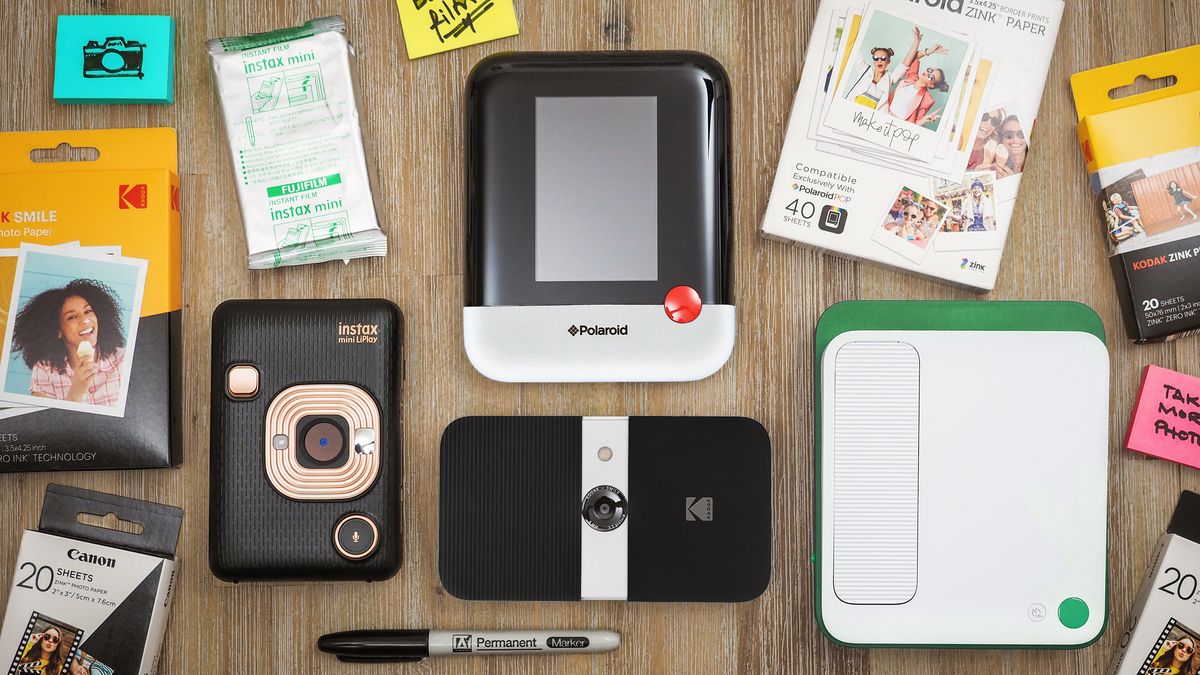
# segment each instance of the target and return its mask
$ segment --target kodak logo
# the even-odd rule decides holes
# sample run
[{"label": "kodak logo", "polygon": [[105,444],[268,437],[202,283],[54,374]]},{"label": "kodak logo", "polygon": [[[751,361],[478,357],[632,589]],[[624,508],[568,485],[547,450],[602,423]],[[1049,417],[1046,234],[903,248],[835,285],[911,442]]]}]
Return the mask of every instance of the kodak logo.
[{"label": "kodak logo", "polygon": [[123,184],[119,186],[119,209],[143,209],[147,207],[147,184],[141,184],[131,185]]}]

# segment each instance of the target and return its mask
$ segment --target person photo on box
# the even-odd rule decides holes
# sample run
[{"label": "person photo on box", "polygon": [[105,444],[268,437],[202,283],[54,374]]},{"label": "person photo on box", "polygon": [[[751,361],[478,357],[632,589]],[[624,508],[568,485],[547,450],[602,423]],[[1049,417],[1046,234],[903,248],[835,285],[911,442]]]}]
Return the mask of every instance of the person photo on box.
[{"label": "person photo on box", "polygon": [[1135,206],[1126,202],[1120,193],[1113,193],[1110,197],[1111,206],[1107,208],[1107,213],[1111,214],[1115,220],[1115,225],[1110,225],[1110,236],[1114,243],[1118,243],[1135,235],[1144,233],[1139,212]]},{"label": "person photo on box", "polygon": [[940,119],[941,113],[940,109],[932,110],[935,100],[929,90],[948,92],[949,88],[944,70],[940,68],[929,67],[922,70],[920,64],[922,58],[936,54],[949,54],[948,50],[939,44],[923,50],[918,49],[922,35],[918,27],[913,27],[914,38],[913,47],[910,51],[911,57],[906,56],[902,78],[889,95],[885,103],[879,107],[893,116],[919,126],[925,126]]},{"label": "person photo on box", "polygon": [[966,225],[965,231],[972,232],[982,232],[994,229],[994,222],[995,216],[992,202],[985,194],[985,187],[983,181],[977,178],[972,181],[967,195],[963,197],[960,212]]},{"label": "person photo on box", "polygon": [[916,201],[908,200],[904,205],[895,221],[884,226],[886,230],[905,240],[912,242],[925,240],[924,223],[924,215],[921,207]]},{"label": "person photo on box", "polygon": [[936,230],[941,224],[941,215],[939,205],[931,200],[926,200],[923,206],[924,230],[929,231]]},{"label": "person photo on box", "polygon": [[23,654],[19,660],[14,672],[19,673],[36,673],[40,675],[60,675],[63,669],[64,661],[60,648],[62,641],[62,632],[56,627],[47,627],[43,632],[33,634],[27,644]]},{"label": "person photo on box", "polygon": [[1179,185],[1177,181],[1171,180],[1166,189],[1168,193],[1174,200],[1176,212],[1181,220],[1196,219],[1197,215],[1190,207],[1191,202],[1196,199],[1195,195],[1188,193]]},{"label": "person photo on box", "polygon": [[990,112],[985,112],[982,117],[975,136],[967,164],[967,169],[973,169],[981,165],[985,160],[985,149],[991,149],[993,158],[995,147],[998,143],[997,132],[1001,124],[1002,118],[995,116]]},{"label": "person photo on box", "polygon": [[1160,675],[1193,675],[1196,671],[1195,656],[1196,642],[1193,638],[1186,636],[1180,639],[1165,641],[1152,663],[1150,672]]},{"label": "person photo on box", "polygon": [[21,352],[24,362],[31,371],[30,395],[112,407],[119,402],[122,388],[121,366],[125,355],[126,338],[118,302],[112,289],[100,282],[90,279],[75,279],[63,287],[44,291],[33,297],[18,313],[13,326],[12,350]]},{"label": "person photo on box", "polygon": [[989,162],[987,158],[977,168],[986,170],[990,169],[996,173],[997,178],[1003,178],[1021,173],[1026,162],[1028,147],[1025,133],[1018,118],[1015,114],[1009,114],[1004,119],[997,131],[998,142],[995,146],[993,154]]},{"label": "person photo on box", "polygon": [[891,94],[892,87],[904,78],[913,60],[918,57],[921,34],[918,28],[913,26],[913,42],[900,65],[891,68],[892,60],[895,53],[891,47],[871,47],[870,54],[872,61],[869,65],[862,56],[856,58],[855,66],[858,76],[847,88],[845,98],[867,107],[881,109]]}]

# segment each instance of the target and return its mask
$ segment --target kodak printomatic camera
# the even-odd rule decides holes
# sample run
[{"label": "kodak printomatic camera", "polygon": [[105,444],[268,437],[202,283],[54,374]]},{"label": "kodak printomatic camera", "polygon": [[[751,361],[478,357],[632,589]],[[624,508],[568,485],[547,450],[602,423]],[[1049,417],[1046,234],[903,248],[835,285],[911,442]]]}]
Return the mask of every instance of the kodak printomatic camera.
[{"label": "kodak printomatic camera", "polygon": [[491,56],[475,66],[467,86],[468,208],[464,342],[469,361],[487,378],[514,382],[685,381],[705,378],[726,363],[735,342],[735,315],[731,287],[731,205],[729,83],[722,66],[706,55],[689,52],[514,53]]},{"label": "kodak printomatic camera", "polygon": [[400,383],[402,376],[402,315],[388,300],[338,300],[225,301],[215,310],[212,322],[212,392],[210,466],[210,568],[224,580],[380,580],[394,575],[401,561],[401,512]]},{"label": "kodak printomatic camera", "polygon": [[457,598],[481,600],[745,601],[764,592],[771,572],[771,455],[769,438],[761,425],[748,418],[694,417],[466,417],[449,424],[441,439],[439,568],[443,587]]}]

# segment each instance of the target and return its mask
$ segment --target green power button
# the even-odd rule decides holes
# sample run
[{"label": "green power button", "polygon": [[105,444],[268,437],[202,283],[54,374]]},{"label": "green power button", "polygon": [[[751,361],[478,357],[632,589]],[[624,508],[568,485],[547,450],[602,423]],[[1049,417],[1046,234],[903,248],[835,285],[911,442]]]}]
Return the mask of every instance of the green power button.
[{"label": "green power button", "polygon": [[1058,608],[1058,617],[1061,623],[1066,627],[1072,629],[1077,629],[1083,626],[1087,621],[1089,617],[1089,610],[1087,604],[1079,598],[1075,597],[1071,597],[1062,601]]}]

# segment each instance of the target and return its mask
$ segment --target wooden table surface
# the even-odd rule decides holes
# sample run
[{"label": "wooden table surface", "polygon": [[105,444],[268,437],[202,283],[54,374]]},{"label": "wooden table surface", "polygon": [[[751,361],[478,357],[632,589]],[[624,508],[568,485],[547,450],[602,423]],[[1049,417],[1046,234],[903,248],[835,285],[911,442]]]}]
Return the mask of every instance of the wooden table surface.
[{"label": "wooden table surface", "polygon": [[[848,298],[977,300],[973,294],[886,270],[764,240],[758,233],[818,0],[739,2],[671,0],[517,0],[520,36],[414,61],[406,59],[395,6],[388,0],[256,1],[6,0],[1,4],[0,130],[167,126],[178,128],[183,196],[184,290],[184,464],[171,470],[0,475],[0,587],[8,588],[21,529],[35,526],[45,485],[52,480],[182,506],[186,513],[180,548],[182,574],[160,673],[367,673],[442,670],[626,672],[969,673],[1101,673],[1112,653],[1155,540],[1165,527],[1180,488],[1200,489],[1200,471],[1137,458],[1119,447],[1142,367],[1151,363],[1200,374],[1200,338],[1136,347],[1124,339],[1103,240],[1076,144],[1068,76],[1076,71],[1200,41],[1200,4],[1190,0],[1068,1],[998,286],[987,299],[1080,300],[1097,310],[1107,329],[1112,363],[1109,629],[1096,645],[1077,651],[860,650],[839,648],[822,637],[814,621],[810,564],[812,513],[811,351],[814,324],[824,307]],[[474,62],[500,50],[677,49],[703,50],[724,63],[734,91],[735,269],[739,340],[729,364],[704,382],[679,384],[511,385],[489,381],[474,371],[462,352],[461,311],[463,280],[463,85]],[[774,575],[764,596],[745,604],[487,603],[459,601],[440,588],[437,573],[437,451],[440,432],[451,420],[467,414],[746,415],[762,421],[774,444]],[[216,581],[207,568],[209,317],[218,302],[235,297],[371,297],[391,298],[406,313],[408,378],[405,387],[405,560],[399,575],[381,584],[231,585]],[[387,258],[252,272],[246,268],[241,222],[204,39],[276,28],[336,12],[344,15],[359,56],[357,73],[367,153],[379,171],[375,199],[391,246]],[[90,13],[173,13],[178,21],[176,103],[171,106],[69,106],[51,102],[55,15]],[[333,630],[387,626],[504,628],[553,626],[611,628],[622,632],[624,645],[610,656],[519,657],[430,661],[406,667],[343,666],[314,649],[317,636]]]}]

